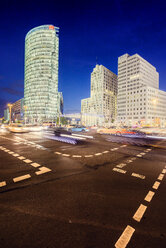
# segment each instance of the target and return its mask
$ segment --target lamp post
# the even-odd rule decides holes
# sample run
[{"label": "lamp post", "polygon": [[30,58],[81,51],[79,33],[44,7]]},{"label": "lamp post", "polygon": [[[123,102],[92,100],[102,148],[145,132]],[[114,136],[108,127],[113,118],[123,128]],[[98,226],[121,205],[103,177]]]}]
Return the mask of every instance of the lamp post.
[{"label": "lamp post", "polygon": [[9,104],[6,105],[10,108],[9,109],[10,116],[9,121],[9,125],[11,125],[11,114],[12,108],[12,104],[9,103]]}]

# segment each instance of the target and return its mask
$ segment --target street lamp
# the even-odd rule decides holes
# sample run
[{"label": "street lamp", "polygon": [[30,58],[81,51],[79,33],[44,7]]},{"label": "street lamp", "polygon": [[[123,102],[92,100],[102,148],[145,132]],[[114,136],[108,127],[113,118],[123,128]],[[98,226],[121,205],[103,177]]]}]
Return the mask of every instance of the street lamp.
[{"label": "street lamp", "polygon": [[9,121],[9,125],[11,125],[11,116],[12,104],[10,103],[6,105],[9,107],[10,118]]}]

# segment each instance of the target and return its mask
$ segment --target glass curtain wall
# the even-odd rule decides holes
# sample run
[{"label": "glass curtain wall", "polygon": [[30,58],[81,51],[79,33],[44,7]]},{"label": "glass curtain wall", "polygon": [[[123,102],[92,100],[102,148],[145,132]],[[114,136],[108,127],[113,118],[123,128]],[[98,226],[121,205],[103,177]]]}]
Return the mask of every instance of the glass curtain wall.
[{"label": "glass curtain wall", "polygon": [[30,123],[39,123],[51,121],[55,121],[59,113],[58,100],[58,76],[59,54],[59,28],[52,25],[43,25],[30,30],[27,34],[25,38],[25,75],[24,96],[26,109],[25,116],[26,120]]}]

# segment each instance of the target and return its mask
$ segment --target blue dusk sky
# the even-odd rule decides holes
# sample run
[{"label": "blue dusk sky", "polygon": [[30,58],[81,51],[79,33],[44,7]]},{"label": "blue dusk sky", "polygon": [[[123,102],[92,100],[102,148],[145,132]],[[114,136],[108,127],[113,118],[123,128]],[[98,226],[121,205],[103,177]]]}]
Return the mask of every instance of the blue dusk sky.
[{"label": "blue dusk sky", "polygon": [[24,42],[26,33],[31,29],[37,26],[47,24],[52,24],[60,28],[60,32],[59,36],[60,40],[59,61],[59,91],[63,91],[65,113],[79,112],[81,107],[81,99],[89,97],[90,93],[90,75],[96,64],[97,57],[97,63],[103,65],[117,74],[117,58],[125,53],[132,55],[137,53],[157,68],[160,78],[160,90],[166,90],[166,2],[160,0],[156,1],[150,0],[101,0],[103,1],[93,0],[70,0],[66,1],[60,0],[44,0],[46,1],[30,0],[21,1],[13,0],[5,0],[0,2],[0,114],[3,115],[3,110],[7,103],[16,101],[24,96]]}]

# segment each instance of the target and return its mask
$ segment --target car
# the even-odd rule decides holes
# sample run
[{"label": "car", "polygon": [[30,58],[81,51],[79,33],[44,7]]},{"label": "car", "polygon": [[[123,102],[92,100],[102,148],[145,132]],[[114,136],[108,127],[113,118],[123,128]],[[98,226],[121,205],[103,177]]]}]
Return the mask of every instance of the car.
[{"label": "car", "polygon": [[75,132],[79,132],[86,131],[84,132],[90,131],[84,126],[77,126],[70,129],[72,130],[70,131]]},{"label": "car", "polygon": [[16,133],[25,133],[29,132],[29,130],[21,124],[17,124],[13,123],[14,124],[9,125],[7,129],[11,132]]},{"label": "car", "polygon": [[58,127],[54,129],[54,132],[55,136],[60,136],[62,134],[71,135],[71,131],[66,128],[62,127]]}]

